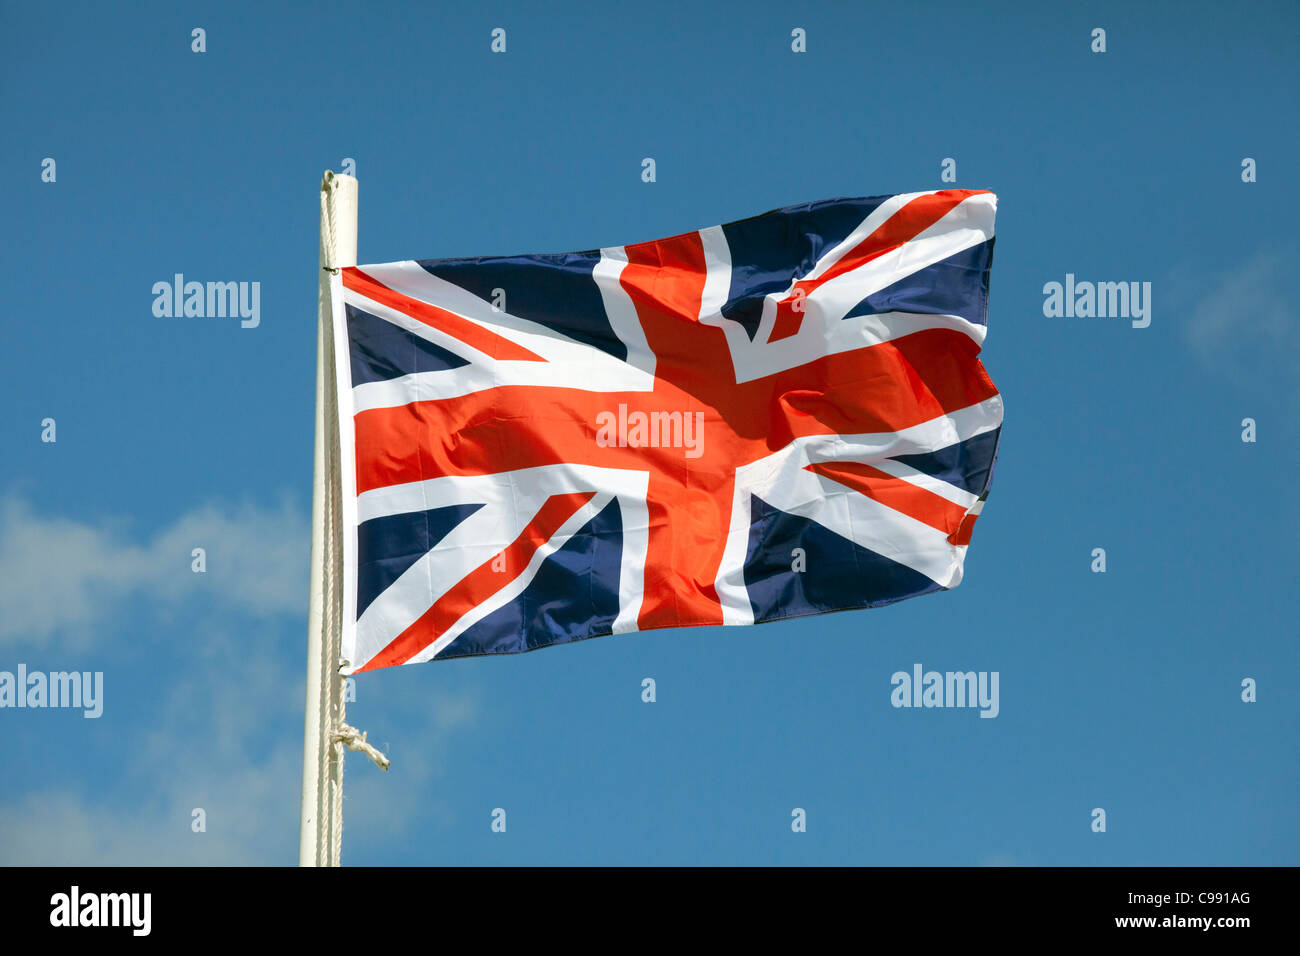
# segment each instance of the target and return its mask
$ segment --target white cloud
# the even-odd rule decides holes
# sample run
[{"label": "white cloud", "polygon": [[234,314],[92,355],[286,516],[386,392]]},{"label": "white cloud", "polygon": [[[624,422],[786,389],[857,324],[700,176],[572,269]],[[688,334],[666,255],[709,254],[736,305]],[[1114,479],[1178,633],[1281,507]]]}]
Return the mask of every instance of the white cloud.
[{"label": "white cloud", "polygon": [[[144,691],[119,708],[110,692],[102,720],[50,726],[49,733],[74,735],[40,742],[45,747],[76,752],[85,732],[111,731],[111,746],[121,748],[108,777],[91,780],[66,761],[48,773],[28,761],[33,739],[0,739],[0,799],[0,865],[287,865],[297,860],[305,654],[304,621],[307,596],[308,518],[286,503],[278,508],[203,506],[143,540],[133,540],[119,525],[86,523],[38,513],[28,503],[13,498],[0,502],[0,650],[31,641],[88,642],[91,629],[106,651],[134,637],[110,619],[130,599],[148,600],[161,617],[183,619],[188,640],[184,654],[157,656]],[[363,843],[372,856],[409,843],[419,821],[438,817],[443,798],[433,784],[456,732],[474,724],[481,710],[476,691],[450,679],[430,690],[432,674],[380,674],[358,677],[358,698],[347,717],[394,757],[393,769],[386,775],[359,754],[347,755],[344,859],[356,859]],[[220,603],[197,616],[186,603],[202,592],[214,594]],[[207,548],[207,574],[190,572],[190,549]],[[206,811],[207,832],[191,832],[193,809]]]},{"label": "white cloud", "polygon": [[289,791],[282,782],[296,779],[297,755],[285,748],[269,766],[228,768],[217,789],[193,786],[200,798],[193,804],[205,808],[207,832],[195,833],[191,831],[191,810],[172,793],[155,809],[95,803],[67,791],[44,790],[30,793],[9,804],[0,804],[0,864],[48,866],[289,865],[297,860],[297,800],[285,801]]},{"label": "white cloud", "polygon": [[[0,806],[0,863],[12,865],[282,865],[296,862],[301,761],[302,675],[286,673],[285,665],[258,648],[273,645],[274,628],[256,626],[240,631],[239,641],[205,627],[201,642],[209,653],[190,670],[156,681],[162,692],[155,707],[131,712],[131,726],[113,726],[113,745],[120,748],[119,777],[105,779],[39,780],[31,791],[13,793],[21,778],[11,776],[5,783],[11,792]],[[206,831],[197,833],[190,828],[195,807],[206,813]],[[117,719],[106,709],[105,721]]]},{"label": "white cloud", "polygon": [[[57,634],[76,644],[88,643],[91,626],[103,621],[126,599],[141,594],[163,603],[174,603],[204,591],[253,614],[306,614],[310,534],[307,516],[286,501],[276,508],[206,505],[184,515],[146,541],[130,541],[120,530],[37,513],[25,500],[9,497],[0,504],[0,644],[46,640]],[[206,549],[206,574],[191,571],[192,549]]]},{"label": "white cloud", "polygon": [[[238,661],[239,643],[216,640],[221,665],[172,683],[151,729],[122,734],[122,780],[104,781],[106,798],[47,786],[0,801],[0,865],[144,866],[149,865],[290,865],[297,862],[301,768],[301,713],[303,686],[260,655]],[[472,723],[478,712],[477,693],[465,688],[432,708],[416,708],[414,693],[396,702],[401,715],[401,744],[391,771],[382,773],[360,754],[348,753],[345,776],[344,862],[358,857],[361,848],[382,855],[386,847],[410,845],[416,821],[442,816],[443,802],[432,782],[443,773],[443,758],[453,730]],[[206,812],[206,833],[191,832],[191,813],[198,806]],[[393,718],[391,700],[384,699],[384,717]],[[120,792],[125,780],[130,794]]]},{"label": "white cloud", "polygon": [[[481,715],[480,696],[474,687],[432,688],[432,674],[422,681],[391,680],[383,690],[367,688],[366,676],[358,677],[358,704],[349,705],[348,721],[368,732],[368,738],[394,761],[388,773],[378,771],[363,755],[350,754],[345,768],[344,863],[355,858],[357,846],[381,852],[385,846],[395,843],[410,844],[412,822],[447,818],[449,810],[439,788],[432,784],[443,772],[443,760],[456,730],[474,727]],[[369,706],[372,693],[384,695],[381,707]]]},{"label": "white cloud", "polygon": [[1300,355],[1293,346],[1296,317],[1288,290],[1299,252],[1294,248],[1275,248],[1259,252],[1237,268],[1209,274],[1185,270],[1175,278],[1171,307],[1187,316],[1183,329],[1188,343],[1206,365],[1221,376],[1243,387],[1273,386],[1268,373],[1284,376],[1294,383],[1300,380]]}]

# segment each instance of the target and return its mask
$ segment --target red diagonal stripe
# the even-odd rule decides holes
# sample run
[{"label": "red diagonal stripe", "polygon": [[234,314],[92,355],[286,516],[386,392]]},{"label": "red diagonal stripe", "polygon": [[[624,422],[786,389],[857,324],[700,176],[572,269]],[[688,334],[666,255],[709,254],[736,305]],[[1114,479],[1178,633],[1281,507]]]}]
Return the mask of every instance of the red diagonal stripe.
[{"label": "red diagonal stripe", "polygon": [[[431,644],[450,626],[503,588],[526,567],[537,550],[552,538],[563,524],[594,497],[595,492],[555,495],[549,497],[531,521],[511,544],[470,573],[440,598],[420,617],[355,673],[402,664]],[[493,563],[505,563],[506,573],[493,570]]]},{"label": "red diagonal stripe", "polygon": [[546,361],[539,356],[514,342],[452,312],[395,291],[354,266],[342,269],[342,282],[345,287],[450,335],[495,359],[522,361]]},{"label": "red diagonal stripe", "polygon": [[848,461],[833,461],[807,465],[806,470],[825,476],[865,495],[894,510],[901,512],[938,530],[950,535],[957,532],[966,514],[967,509],[925,489],[864,463]]},{"label": "red diagonal stripe", "polygon": [[979,515],[970,513],[965,515],[958,529],[947,538],[950,544],[961,546],[966,546],[970,543],[973,530],[973,526]]},{"label": "red diagonal stripe", "polygon": [[776,319],[768,342],[773,342],[798,334],[804,313],[793,308],[801,289],[804,297],[811,294],[823,284],[899,247],[940,220],[951,210],[971,196],[988,191],[982,190],[944,190],[912,199],[878,228],[847,253],[831,268],[817,279],[796,281],[789,296],[778,302]]}]

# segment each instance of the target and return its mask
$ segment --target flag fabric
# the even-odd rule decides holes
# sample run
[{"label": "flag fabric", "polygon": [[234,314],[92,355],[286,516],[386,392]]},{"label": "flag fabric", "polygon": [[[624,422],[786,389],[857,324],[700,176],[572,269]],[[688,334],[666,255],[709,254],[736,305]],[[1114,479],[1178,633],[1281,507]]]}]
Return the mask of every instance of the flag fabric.
[{"label": "flag fabric", "polygon": [[656,241],[576,253],[405,261],[343,269],[332,279],[343,530],[342,671],[349,673],[433,659],[522,651],[607,634],[667,627],[756,623],[843,609],[872,607],[955,586],[992,476],[1002,421],[1002,400],[978,358],[985,336],[996,197],[987,191],[943,191],[813,202]]}]

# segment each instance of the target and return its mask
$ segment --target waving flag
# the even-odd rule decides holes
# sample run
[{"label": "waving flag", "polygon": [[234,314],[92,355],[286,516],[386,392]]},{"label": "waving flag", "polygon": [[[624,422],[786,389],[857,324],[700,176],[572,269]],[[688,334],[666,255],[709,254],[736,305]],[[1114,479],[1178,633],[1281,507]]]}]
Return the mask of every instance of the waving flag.
[{"label": "waving flag", "polygon": [[333,290],[343,501],[343,649],[345,674],[425,660],[519,651],[606,634],[665,627],[754,623],[842,609],[876,606],[959,584],[970,535],[991,479],[1002,419],[1002,400],[977,357],[984,339],[997,198],[986,191],[943,191],[808,203],[662,240],[579,253],[409,261],[342,269]]}]

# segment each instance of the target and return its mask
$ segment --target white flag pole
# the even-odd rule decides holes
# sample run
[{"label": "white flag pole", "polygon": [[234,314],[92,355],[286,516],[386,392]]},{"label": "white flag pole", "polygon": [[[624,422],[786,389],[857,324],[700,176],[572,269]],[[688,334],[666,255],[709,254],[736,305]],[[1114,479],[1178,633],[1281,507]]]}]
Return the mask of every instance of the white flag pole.
[{"label": "white flag pole", "polygon": [[320,269],[318,277],[318,335],[314,467],[303,773],[299,866],[339,866],[342,822],[342,781],[344,742],[338,736],[344,728],[343,681],[338,672],[340,656],[341,497],[330,277],[339,267],[356,266],[358,187],[355,177],[326,171],[321,184],[320,233]]}]

